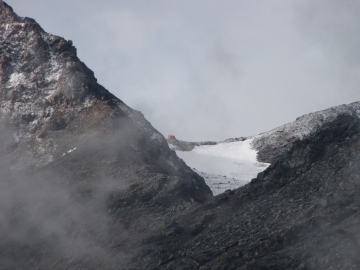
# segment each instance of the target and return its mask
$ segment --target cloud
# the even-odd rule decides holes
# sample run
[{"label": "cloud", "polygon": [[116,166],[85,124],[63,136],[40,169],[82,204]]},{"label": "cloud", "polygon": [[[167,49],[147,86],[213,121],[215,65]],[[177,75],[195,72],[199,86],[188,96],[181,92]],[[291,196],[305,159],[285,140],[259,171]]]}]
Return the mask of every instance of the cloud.
[{"label": "cloud", "polygon": [[360,20],[358,16],[360,9],[360,4],[354,1],[346,1],[340,4],[336,1],[325,2],[323,1],[314,2],[306,1],[298,6],[299,11],[297,20],[299,28],[306,38],[310,39],[318,48],[321,48],[322,62],[329,62],[328,69],[338,80],[339,86],[343,95],[348,95],[355,96],[358,100],[359,96],[358,94],[360,63],[360,54],[358,50],[360,43],[360,38],[357,34],[360,29]]}]

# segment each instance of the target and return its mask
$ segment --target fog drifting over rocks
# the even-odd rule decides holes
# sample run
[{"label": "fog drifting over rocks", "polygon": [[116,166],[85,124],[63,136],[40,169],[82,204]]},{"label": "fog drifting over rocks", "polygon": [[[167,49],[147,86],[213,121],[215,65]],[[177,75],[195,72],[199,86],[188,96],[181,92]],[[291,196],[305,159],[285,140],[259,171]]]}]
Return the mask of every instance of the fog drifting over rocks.
[{"label": "fog drifting over rocks", "polygon": [[360,40],[358,34],[360,26],[359,10],[360,3],[355,1],[245,1],[140,1],[55,0],[51,1],[39,0],[30,1],[11,0],[7,1],[20,15],[34,18],[45,27],[45,31],[57,34],[73,41],[79,52],[79,56],[95,73],[99,82],[130,106],[143,112],[146,118],[164,135],[175,134],[178,138],[190,141],[221,140],[231,137],[255,135],[294,120],[301,115],[359,99],[360,57],[358,51]]}]

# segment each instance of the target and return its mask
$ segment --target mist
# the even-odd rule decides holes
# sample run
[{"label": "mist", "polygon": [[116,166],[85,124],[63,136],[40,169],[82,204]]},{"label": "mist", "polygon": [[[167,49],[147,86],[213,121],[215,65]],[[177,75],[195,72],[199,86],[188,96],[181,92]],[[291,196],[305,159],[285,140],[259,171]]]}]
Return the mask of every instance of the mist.
[{"label": "mist", "polygon": [[[28,268],[59,269],[66,265],[95,269],[100,266],[109,269],[115,269],[127,263],[129,256],[113,247],[120,239],[134,248],[129,252],[136,253],[137,241],[133,241],[128,231],[124,227],[120,216],[126,216],[126,210],[116,214],[116,219],[110,208],[114,197],[129,193],[129,179],[123,176],[111,176],[108,167],[102,163],[110,163],[104,156],[112,156],[116,150],[117,154],[124,155],[124,146],[119,139],[117,146],[111,149],[100,139],[95,138],[81,142],[73,140],[77,147],[66,153],[51,164],[32,170],[27,167],[25,158],[18,161],[16,167],[10,157],[10,163],[15,169],[9,169],[9,162],[4,155],[0,160],[0,166],[2,173],[0,184],[0,217],[2,221],[0,228],[0,236],[2,240],[0,247],[1,269],[23,269],[25,264]],[[91,162],[95,152],[102,159],[99,163]],[[129,151],[126,151],[128,159],[135,162]],[[2,139],[0,145],[7,144]],[[125,126],[121,132],[124,137]],[[28,164],[34,160],[27,160]]]},{"label": "mist", "polygon": [[57,34],[73,41],[78,50],[78,55],[96,74],[98,82],[130,106],[142,112],[155,128],[165,135],[174,133],[179,139],[192,141],[211,140],[221,140],[231,137],[255,135],[291,121],[304,114],[359,100],[359,74],[360,70],[358,49],[360,42],[358,35],[360,24],[359,14],[360,4],[355,1],[340,2],[336,1],[195,1],[132,1],[56,0],[52,1],[38,0],[27,2],[20,0],[8,0],[9,4],[21,15],[35,18],[48,32]]}]

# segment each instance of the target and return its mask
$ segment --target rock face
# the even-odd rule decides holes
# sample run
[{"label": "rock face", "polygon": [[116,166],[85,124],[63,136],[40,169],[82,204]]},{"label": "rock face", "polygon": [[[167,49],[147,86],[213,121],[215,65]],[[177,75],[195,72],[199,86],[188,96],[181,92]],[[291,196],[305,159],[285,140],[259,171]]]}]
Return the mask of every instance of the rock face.
[{"label": "rock face", "polygon": [[6,3],[2,2],[0,6],[0,38],[1,60],[0,73],[1,83],[0,116],[2,128],[8,132],[3,133],[2,148],[6,154],[6,158],[11,160],[13,168],[26,168],[39,169],[53,162],[61,163],[71,152],[80,152],[84,149],[93,148],[100,152],[104,150],[106,154],[120,150],[126,150],[124,157],[118,157],[127,162],[131,162],[150,167],[155,170],[174,175],[189,174],[192,183],[188,186],[193,185],[200,190],[199,194],[193,194],[193,199],[202,201],[211,195],[201,179],[184,165],[169,149],[163,136],[150,125],[140,112],[133,110],[97,83],[92,71],[76,57],[76,50],[71,41],[67,41],[60,37],[46,33],[33,19],[18,17]]},{"label": "rock face", "polygon": [[258,150],[258,157],[259,161],[271,163],[286,155],[292,147],[295,142],[309,138],[314,134],[324,125],[333,121],[337,117],[342,114],[356,117],[360,117],[360,102],[354,102],[354,103],[332,107],[326,110],[316,112],[304,115],[296,119],[296,121],[289,123],[254,137],[254,142],[253,144],[254,148]]},{"label": "rock face", "polygon": [[45,32],[33,19],[18,17],[5,2],[0,1],[0,151],[2,174],[0,184],[0,215],[2,222],[0,229],[0,269],[118,269],[138,254],[144,239],[149,238],[154,230],[182,210],[211,198],[212,194],[202,178],[191,170],[169,147],[165,139],[139,112],[132,109],[97,83],[93,73],[77,56],[72,42]]}]

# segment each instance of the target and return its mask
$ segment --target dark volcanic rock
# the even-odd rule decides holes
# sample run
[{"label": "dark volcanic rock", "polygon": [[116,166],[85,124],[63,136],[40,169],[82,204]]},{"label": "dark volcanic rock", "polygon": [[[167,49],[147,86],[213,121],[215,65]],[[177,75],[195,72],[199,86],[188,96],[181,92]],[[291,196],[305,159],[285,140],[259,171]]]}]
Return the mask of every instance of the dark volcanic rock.
[{"label": "dark volcanic rock", "polygon": [[[148,172],[161,173],[182,178],[183,185],[189,188],[187,192],[192,199],[201,201],[212,195],[203,180],[189,168],[170,151],[163,136],[148,123],[141,113],[130,108],[97,83],[93,73],[76,57],[76,50],[71,41],[46,33],[34,20],[17,16],[7,4],[2,2],[0,6],[1,15],[0,38],[1,58],[5,67],[0,70],[1,80],[1,126],[8,131],[2,141],[2,147],[6,149],[6,158],[10,160],[13,168],[40,168],[47,165],[58,168],[78,152],[91,151],[85,154],[93,160],[94,152],[108,162],[110,157],[113,165],[118,166],[122,163],[115,162],[132,163],[142,166],[148,166]],[[191,192],[191,186],[200,191]]]},{"label": "dark volcanic rock", "polygon": [[258,160],[264,162],[273,163],[287,154],[296,142],[309,138],[319,131],[322,126],[331,122],[341,114],[357,117],[360,115],[360,102],[355,102],[350,104],[337,106],[325,110],[307,114],[297,118],[296,121],[289,123],[264,133],[262,133],[254,137],[253,146],[258,151]]},{"label": "dark volcanic rock", "polygon": [[[173,216],[194,204],[202,203],[213,196],[201,177],[194,172],[170,150],[164,137],[148,123],[141,113],[132,109],[97,83],[94,73],[79,60],[72,42],[45,32],[33,19],[18,17],[5,2],[0,1],[0,122],[1,130],[0,141],[2,174],[0,184],[0,216],[2,220],[0,227],[0,269],[117,269],[141,254],[142,240],[150,237],[157,228],[172,221]],[[168,236],[181,232],[178,227],[169,229]]]}]

